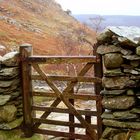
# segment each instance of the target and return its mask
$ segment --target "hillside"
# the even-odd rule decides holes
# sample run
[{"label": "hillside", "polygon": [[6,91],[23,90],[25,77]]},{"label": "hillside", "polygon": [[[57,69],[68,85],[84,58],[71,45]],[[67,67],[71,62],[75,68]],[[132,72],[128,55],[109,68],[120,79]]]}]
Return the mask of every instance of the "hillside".
[{"label": "hillside", "polygon": [[30,43],[33,45],[35,54],[58,55],[67,55],[73,54],[71,55],[79,54],[88,53],[92,50],[92,45],[95,41],[96,35],[94,31],[86,27],[62,10],[61,6],[53,0],[0,0],[0,44],[6,46],[8,51],[17,50],[19,45],[23,43]]}]

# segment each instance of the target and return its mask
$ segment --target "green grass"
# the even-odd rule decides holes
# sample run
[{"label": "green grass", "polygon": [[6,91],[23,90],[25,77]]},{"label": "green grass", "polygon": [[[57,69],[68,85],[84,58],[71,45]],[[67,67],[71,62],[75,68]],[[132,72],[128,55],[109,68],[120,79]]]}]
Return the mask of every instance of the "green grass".
[{"label": "green grass", "polygon": [[14,130],[10,131],[0,131],[0,140],[45,140],[42,135],[34,134],[36,135],[34,135],[30,138],[24,138],[23,136],[23,132],[20,131],[22,130]]}]

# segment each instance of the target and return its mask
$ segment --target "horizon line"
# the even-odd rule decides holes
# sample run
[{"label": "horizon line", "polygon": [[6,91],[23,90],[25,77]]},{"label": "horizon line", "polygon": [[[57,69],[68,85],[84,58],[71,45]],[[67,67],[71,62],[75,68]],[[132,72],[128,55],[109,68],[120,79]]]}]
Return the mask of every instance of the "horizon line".
[{"label": "horizon line", "polygon": [[127,15],[123,14],[125,15],[120,15],[118,14],[119,15],[114,14],[110,15],[111,14],[91,14],[93,13],[87,14],[89,13],[81,14],[83,13],[79,14],[73,14],[72,12],[72,15],[91,15],[104,16],[140,16],[140,15]]}]

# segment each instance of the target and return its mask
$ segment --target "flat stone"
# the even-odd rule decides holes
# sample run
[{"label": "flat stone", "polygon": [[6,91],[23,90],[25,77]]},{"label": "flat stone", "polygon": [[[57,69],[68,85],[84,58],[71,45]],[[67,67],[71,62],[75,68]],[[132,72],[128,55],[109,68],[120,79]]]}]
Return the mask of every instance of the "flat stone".
[{"label": "flat stone", "polygon": [[136,54],[139,55],[140,55],[140,47],[139,45],[136,49]]},{"label": "flat stone", "polygon": [[9,87],[3,88],[0,87],[0,94],[4,94],[2,93],[6,94],[10,94],[14,91],[18,89],[19,85],[18,83],[17,85],[13,85]]},{"label": "flat stone", "polygon": [[19,74],[19,68],[18,67],[14,67],[12,68],[6,68],[0,69],[0,79],[4,80],[9,79],[11,79],[15,77]]},{"label": "flat stone", "polygon": [[102,119],[115,119],[115,118],[112,113],[113,112],[104,112],[101,116]]},{"label": "flat stone", "polygon": [[122,73],[122,72],[120,68],[116,68],[118,69],[109,69],[111,70],[105,69],[104,72],[104,76],[110,77],[115,76],[124,76],[126,74]]},{"label": "flat stone", "polygon": [[10,100],[11,96],[9,95],[0,95],[0,106],[4,105]]},{"label": "flat stone", "polygon": [[100,45],[97,49],[97,53],[101,54],[101,55],[109,53],[120,52],[120,48],[114,45]]},{"label": "flat stone", "polygon": [[3,64],[7,66],[18,66],[19,64],[19,53],[17,52],[9,52],[11,53],[7,53],[7,54],[3,56],[2,63]]},{"label": "flat stone", "polygon": [[113,116],[117,119],[124,120],[131,120],[129,119],[133,120],[131,119],[137,119],[139,116],[137,114],[133,114],[129,111],[115,111],[117,112],[113,112]]},{"label": "flat stone", "polygon": [[136,71],[140,72],[140,68],[135,68]]},{"label": "flat stone", "polygon": [[126,94],[132,96],[130,95],[135,95],[134,91],[132,89],[128,89],[130,90],[127,90]]},{"label": "flat stone", "polygon": [[13,105],[6,105],[1,107],[0,108],[0,122],[10,122],[16,119],[17,108]]},{"label": "flat stone", "polygon": [[140,56],[136,55],[127,55],[125,56],[121,56],[124,58],[128,60],[133,60],[131,61],[136,60],[140,60]]},{"label": "flat stone", "polygon": [[131,48],[135,49],[137,46],[137,45],[127,38],[125,37],[118,37],[118,40],[120,45],[126,47],[127,45],[129,49],[130,48],[133,49]]},{"label": "flat stone", "polygon": [[107,138],[105,139],[112,138],[113,138],[113,136],[122,131],[122,130],[114,128],[108,127],[107,126],[103,132],[102,137],[103,138]]},{"label": "flat stone", "polygon": [[97,53],[98,53],[102,55],[109,53],[122,53],[124,55],[128,55],[132,54],[132,51],[131,50],[127,50],[117,46],[113,45],[100,45],[97,49]]},{"label": "flat stone", "polygon": [[119,95],[123,94],[126,90],[102,90],[100,93],[100,94],[105,95]]},{"label": "flat stone", "polygon": [[123,64],[122,63],[121,68],[128,69],[134,69],[135,67],[131,65],[127,64]]},{"label": "flat stone", "polygon": [[110,54],[105,54],[104,57],[104,63],[105,67],[109,69],[120,68],[120,67],[123,62],[122,54],[118,53],[108,53]]},{"label": "flat stone", "polygon": [[132,74],[135,75],[140,75],[140,72],[134,69],[124,69],[123,72],[126,73]]},{"label": "flat stone", "polygon": [[0,86],[0,93],[3,94],[10,94],[17,89],[18,89],[18,88],[20,84],[20,80],[18,79],[11,79],[13,80],[5,81],[1,81]]},{"label": "flat stone", "polygon": [[6,80],[0,82],[0,88],[5,88],[10,87],[15,85],[19,85],[20,81],[19,79],[13,79],[11,80],[6,81]]},{"label": "flat stone", "polygon": [[118,109],[121,110],[128,109],[133,106],[135,105],[136,101],[135,102],[135,97],[131,96],[127,96],[123,95],[122,96],[108,97],[103,97],[102,104],[104,108],[114,110]]},{"label": "flat stone", "polygon": [[120,128],[133,129],[140,129],[140,122],[130,122],[124,121],[126,122],[122,121],[114,120],[103,119],[103,124],[106,126]]},{"label": "flat stone", "polygon": [[123,89],[129,87],[135,87],[137,82],[137,81],[130,80],[130,78],[126,76],[121,76],[123,77],[108,77],[110,78],[106,77],[103,77],[102,80],[103,87],[105,87],[107,89],[119,89],[117,90]]},{"label": "flat stone", "polygon": [[23,118],[21,117],[17,119],[8,123],[0,123],[0,129],[5,130],[10,130],[14,129],[18,127],[22,124],[23,120]]},{"label": "flat stone", "polygon": [[21,95],[21,91],[17,90],[16,91],[12,91],[10,94],[11,96],[11,100],[15,99],[16,98],[20,95]]},{"label": "flat stone", "polygon": [[109,29],[110,31],[118,36],[123,37],[121,38],[126,38],[130,44],[130,45],[134,44],[132,45],[137,46],[138,43],[139,45],[140,32],[140,28],[139,27],[129,26],[130,27],[126,26],[111,26],[107,27],[108,31]]},{"label": "flat stone", "polygon": [[132,108],[134,109],[130,110],[131,113],[140,114],[140,108]]},{"label": "flat stone", "polygon": [[132,80],[139,80],[140,79],[140,75],[131,75],[130,78]]},{"label": "flat stone", "polygon": [[138,67],[140,65],[140,61],[137,61],[133,60],[135,61],[130,61],[130,65],[134,67]]}]

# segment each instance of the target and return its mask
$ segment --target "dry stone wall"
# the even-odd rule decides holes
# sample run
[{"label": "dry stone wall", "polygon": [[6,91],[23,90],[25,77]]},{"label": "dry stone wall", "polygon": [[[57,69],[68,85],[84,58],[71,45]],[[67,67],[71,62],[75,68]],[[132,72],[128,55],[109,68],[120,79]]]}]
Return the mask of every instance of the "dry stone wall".
[{"label": "dry stone wall", "polygon": [[19,56],[18,52],[11,52],[4,55],[5,56],[0,56],[0,130],[11,130],[20,126],[22,122],[23,118],[22,117],[23,114],[22,109],[22,103],[21,90],[20,83],[19,60]]},{"label": "dry stone wall", "polygon": [[103,95],[102,105],[104,109],[102,116],[104,127],[105,128],[102,136],[102,140],[134,140],[136,133],[132,133],[140,129],[140,28],[134,27],[109,27],[102,33],[98,36],[97,41],[98,39],[97,45],[98,47],[96,52],[102,55],[103,61],[103,74],[102,83],[104,88],[101,92],[102,97]]}]

